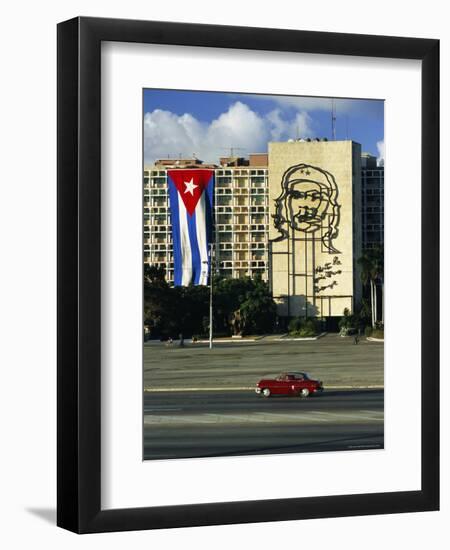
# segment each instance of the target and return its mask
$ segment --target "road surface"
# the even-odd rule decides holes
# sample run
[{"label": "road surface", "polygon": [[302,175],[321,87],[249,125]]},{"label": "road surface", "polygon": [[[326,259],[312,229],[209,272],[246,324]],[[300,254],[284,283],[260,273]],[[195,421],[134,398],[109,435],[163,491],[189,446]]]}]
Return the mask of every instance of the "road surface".
[{"label": "road surface", "polygon": [[383,390],[369,390],[325,391],[322,395],[303,399],[295,397],[273,397],[266,399],[258,396],[250,391],[221,391],[166,392],[144,393],[144,459],[160,459],[261,454],[275,454],[291,452],[310,452],[383,448],[384,442],[384,407]]}]

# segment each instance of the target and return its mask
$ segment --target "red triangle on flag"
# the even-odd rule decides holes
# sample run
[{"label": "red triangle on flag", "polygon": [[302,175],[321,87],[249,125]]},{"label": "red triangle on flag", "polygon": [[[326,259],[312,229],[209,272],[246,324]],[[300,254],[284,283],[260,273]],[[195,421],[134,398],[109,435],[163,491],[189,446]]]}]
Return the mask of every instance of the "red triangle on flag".
[{"label": "red triangle on flag", "polygon": [[180,170],[174,169],[176,170],[168,170],[168,176],[176,187],[189,215],[192,216],[204,190],[207,186],[213,174],[213,170],[200,169],[198,170],[194,169]]}]

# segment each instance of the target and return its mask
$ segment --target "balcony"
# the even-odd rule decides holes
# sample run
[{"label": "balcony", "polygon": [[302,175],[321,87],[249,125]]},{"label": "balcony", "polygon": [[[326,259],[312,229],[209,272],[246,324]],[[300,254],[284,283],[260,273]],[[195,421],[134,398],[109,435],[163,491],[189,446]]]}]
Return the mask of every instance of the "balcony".
[{"label": "balcony", "polygon": [[220,176],[216,177],[216,187],[228,187],[230,186],[232,182],[232,178],[230,177],[229,177]]},{"label": "balcony", "polygon": [[232,190],[229,188],[221,188],[216,186],[216,194],[219,196],[229,196],[232,194]]},{"label": "balcony", "polygon": [[219,214],[216,218],[216,223],[219,225],[231,225],[232,223],[232,216],[230,215],[223,215]]},{"label": "balcony", "polygon": [[268,231],[268,225],[260,224],[262,225],[252,225],[250,226],[250,230],[253,232],[261,232]]}]

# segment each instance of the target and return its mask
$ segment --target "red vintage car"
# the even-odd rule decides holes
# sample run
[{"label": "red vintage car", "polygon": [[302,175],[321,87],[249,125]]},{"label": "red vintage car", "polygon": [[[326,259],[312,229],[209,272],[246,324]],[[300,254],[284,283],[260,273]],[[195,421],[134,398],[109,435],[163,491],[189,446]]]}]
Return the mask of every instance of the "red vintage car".
[{"label": "red vintage car", "polygon": [[323,383],[320,381],[310,379],[306,373],[298,372],[287,372],[285,373],[281,373],[276,379],[263,379],[258,382],[255,389],[256,393],[265,397],[269,397],[272,395],[291,395],[303,397],[307,397],[314,394],[321,393],[323,390]]}]

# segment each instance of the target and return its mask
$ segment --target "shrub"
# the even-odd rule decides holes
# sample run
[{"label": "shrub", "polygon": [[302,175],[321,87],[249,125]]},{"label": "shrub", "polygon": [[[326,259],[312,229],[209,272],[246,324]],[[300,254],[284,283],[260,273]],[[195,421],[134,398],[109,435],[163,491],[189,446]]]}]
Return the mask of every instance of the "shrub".
[{"label": "shrub", "polygon": [[365,329],[365,336],[367,337],[371,337],[379,339],[384,339],[384,328],[378,328],[378,323],[375,328],[368,326]]},{"label": "shrub", "polygon": [[301,328],[302,322],[302,318],[298,317],[294,317],[296,318],[291,319],[288,326],[288,331],[290,334],[296,332],[298,332]]},{"label": "shrub", "polygon": [[320,331],[320,324],[317,319],[311,318],[307,318],[297,317],[292,319],[289,323],[288,329],[291,336],[302,337],[313,337],[317,335]]},{"label": "shrub", "polygon": [[340,335],[343,336],[350,336],[358,334],[358,331],[355,327],[351,326],[347,327],[348,326],[344,326],[340,328]]},{"label": "shrub", "polygon": [[343,312],[343,317],[340,318],[338,325],[340,329],[340,334],[345,335],[349,334],[355,330],[358,324],[358,320],[355,315],[351,314],[349,309],[345,308]]},{"label": "shrub", "polygon": [[311,329],[306,327],[301,329],[295,333],[295,336],[300,337],[314,337],[318,334],[317,333],[314,329]]}]

